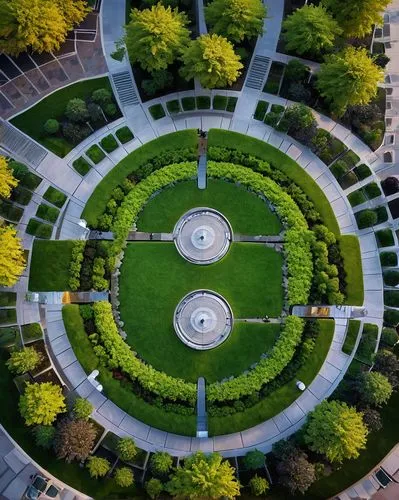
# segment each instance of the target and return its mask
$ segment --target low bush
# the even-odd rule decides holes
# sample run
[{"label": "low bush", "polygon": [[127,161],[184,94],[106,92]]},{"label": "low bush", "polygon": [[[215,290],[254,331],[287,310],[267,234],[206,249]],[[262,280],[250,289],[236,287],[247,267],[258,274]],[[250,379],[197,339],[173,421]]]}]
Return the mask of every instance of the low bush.
[{"label": "low bush", "polygon": [[381,340],[381,342],[385,345],[389,347],[393,347],[398,341],[399,340],[399,336],[395,329],[393,328],[384,327],[382,331]]},{"label": "low bush", "polygon": [[208,96],[200,96],[196,97],[196,105],[198,110],[206,109],[210,109],[210,97]]},{"label": "low bush", "polygon": [[388,177],[381,182],[381,185],[385,195],[389,196],[390,195],[397,193],[399,190],[399,179],[396,177]]},{"label": "low bush", "polygon": [[398,291],[394,290],[385,290],[384,293],[384,303],[386,306],[395,307],[399,307],[399,289]]},{"label": "low bush", "polygon": [[24,342],[26,342],[43,338],[43,334],[42,329],[39,323],[29,323],[31,324],[26,324],[21,327],[22,335]]},{"label": "low bush", "polygon": [[374,210],[377,216],[377,224],[379,224],[387,221],[388,219],[388,215],[387,210],[385,206],[380,206],[374,209]]},{"label": "low bush", "polygon": [[128,462],[133,460],[136,456],[138,452],[138,451],[133,440],[134,439],[128,438],[130,437],[120,438],[117,444],[117,449],[119,456],[120,457],[122,461]]},{"label": "low bush", "polygon": [[338,180],[339,183],[342,189],[344,190],[350,187],[358,182],[358,180],[356,174],[352,171],[350,171]]},{"label": "low bush", "polygon": [[24,210],[21,208],[11,203],[1,200],[0,201],[0,216],[7,220],[11,222],[18,223],[22,217]]},{"label": "low bush", "polygon": [[0,325],[12,325],[17,323],[16,309],[0,309]]},{"label": "low bush", "polygon": [[256,109],[254,114],[254,118],[257,120],[263,121],[264,119],[269,106],[269,103],[266,101],[261,100],[259,101],[258,101]]},{"label": "low bush", "polygon": [[347,173],[349,168],[347,164],[344,161],[338,160],[330,167],[330,169],[336,179],[340,179],[342,177]]},{"label": "low bush", "polygon": [[6,307],[15,306],[16,304],[16,293],[12,292],[0,292],[0,307]]},{"label": "low bush", "polygon": [[385,267],[394,267],[398,265],[398,258],[396,252],[383,252],[381,253],[380,254],[380,261],[382,266]]},{"label": "low bush", "polygon": [[30,201],[33,195],[33,193],[29,190],[19,185],[13,189],[11,193],[10,200],[22,205],[27,206]]},{"label": "low bush", "polygon": [[184,111],[191,111],[196,109],[195,97],[183,97],[181,101],[182,105]]},{"label": "low bush", "polygon": [[391,309],[389,309],[384,311],[384,325],[388,326],[389,327],[397,327],[399,323],[399,311]]},{"label": "low bush", "polygon": [[88,420],[92,413],[94,409],[93,405],[86,399],[79,397],[74,401],[73,411],[74,417],[78,419]]},{"label": "low bush", "polygon": [[376,224],[378,219],[377,214],[374,210],[368,209],[356,213],[356,218],[359,229],[362,229],[370,227]]},{"label": "low bush", "polygon": [[21,163],[14,160],[9,160],[9,166],[13,171],[13,176],[19,180],[21,185],[31,190],[35,190],[38,187],[42,180],[42,178],[36,174],[30,171],[28,167]]},{"label": "low bush", "polygon": [[131,486],[134,482],[134,478],[133,473],[131,469],[127,467],[122,467],[116,469],[114,477],[115,483],[120,487],[127,487]]},{"label": "low bush", "polygon": [[378,246],[381,247],[389,247],[394,245],[394,238],[391,230],[389,229],[383,229],[381,230],[380,230],[375,233],[377,240]]},{"label": "low bush", "polygon": [[370,169],[367,165],[363,164],[360,165],[354,168],[354,171],[360,181],[363,180],[372,175],[372,173]]},{"label": "low bush", "polygon": [[119,147],[117,142],[115,138],[112,134],[109,134],[109,135],[103,138],[100,142],[100,144],[102,148],[105,152],[110,153],[115,150]]},{"label": "low bush", "polygon": [[371,365],[373,360],[375,349],[377,344],[378,330],[378,326],[374,324],[366,323],[363,326],[362,336],[355,356],[358,360],[370,365]]},{"label": "low bush", "polygon": [[46,204],[42,203],[43,204],[40,204],[35,215],[39,218],[46,220],[50,222],[55,223],[59,215],[59,209],[50,206]]},{"label": "low bush", "polygon": [[222,95],[215,95],[213,99],[213,109],[218,110],[226,110],[227,102],[227,97]]},{"label": "low bush", "polygon": [[69,271],[70,275],[68,283],[71,290],[74,291],[78,290],[80,286],[80,277],[83,259],[83,252],[85,248],[85,241],[74,241],[72,250],[72,254]]},{"label": "low bush", "polygon": [[64,204],[67,198],[67,196],[61,192],[51,186],[46,190],[46,191],[44,195],[43,194],[43,198],[59,208],[61,208]]},{"label": "low bush", "polygon": [[365,202],[366,198],[364,193],[362,189],[350,193],[348,196],[348,199],[352,207],[359,205]]},{"label": "low bush", "polygon": [[358,320],[350,320],[349,323],[346,334],[344,343],[342,349],[343,352],[349,355],[351,354],[354,348],[359,331],[360,327],[360,321]]},{"label": "low bush", "polygon": [[377,197],[381,195],[381,191],[377,183],[373,182],[373,183],[368,184],[363,188],[369,199],[372,199]]},{"label": "low bush", "polygon": [[43,223],[35,219],[31,218],[28,223],[26,230],[27,233],[36,237],[44,239],[49,239],[51,236],[53,228],[53,226],[46,224]]},{"label": "low bush", "polygon": [[330,165],[338,156],[346,150],[346,146],[340,140],[335,138],[327,131],[323,129],[318,128],[314,137],[312,140],[312,149],[326,165]]},{"label": "low bush", "polygon": [[90,147],[85,153],[90,159],[94,164],[98,164],[101,161],[106,157],[105,153],[101,150],[99,146],[95,144]]},{"label": "low bush", "polygon": [[384,281],[387,286],[397,286],[399,283],[399,271],[395,270],[391,270],[389,271],[385,271],[383,275],[384,277]]},{"label": "low bush", "polygon": [[227,105],[226,107],[226,111],[230,112],[234,112],[235,110],[236,105],[238,97],[230,97],[232,96],[228,97]]},{"label": "low bush", "polygon": [[130,141],[135,137],[129,128],[130,127],[125,126],[121,128],[117,130],[116,130],[115,134],[119,141],[123,144],[124,144]]},{"label": "low bush", "polygon": [[93,286],[95,289],[100,291],[108,289],[108,281],[105,277],[105,259],[101,258],[102,257],[98,257],[94,259],[93,266],[93,277],[92,275]]},{"label": "low bush", "polygon": [[168,101],[166,104],[167,109],[170,114],[180,113],[181,109],[179,100],[175,99],[177,100]]},{"label": "low bush", "polygon": [[59,122],[55,119],[48,119],[44,124],[43,129],[44,127],[44,132],[50,135],[52,135],[56,134],[59,130],[60,126]]},{"label": "low bush", "polygon": [[91,165],[82,157],[81,157],[73,161],[73,167],[80,175],[84,176],[88,173],[91,168]]},{"label": "low bush", "polygon": [[348,150],[341,158],[340,156],[340,161],[342,161],[347,165],[349,169],[353,167],[358,163],[360,159],[358,155],[353,151],[352,150]]},{"label": "low bush", "polygon": [[157,120],[162,118],[165,117],[165,112],[163,106],[160,104],[156,104],[149,107],[149,112],[154,120]]}]

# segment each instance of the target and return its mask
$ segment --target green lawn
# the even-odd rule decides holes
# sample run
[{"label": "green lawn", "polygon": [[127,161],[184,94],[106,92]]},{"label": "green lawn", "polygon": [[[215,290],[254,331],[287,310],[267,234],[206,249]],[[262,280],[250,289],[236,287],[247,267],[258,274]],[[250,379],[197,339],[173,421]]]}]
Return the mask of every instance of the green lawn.
[{"label": "green lawn", "polygon": [[131,173],[149,160],[160,155],[165,151],[170,151],[179,148],[179,149],[196,147],[198,141],[197,132],[193,129],[191,129],[165,135],[153,140],[134,151],[125,158],[101,180],[86,204],[81,217],[86,220],[89,226],[95,224],[96,220],[105,210],[106,205],[110,199],[112,190],[120,184]]},{"label": "green lawn", "polygon": [[154,405],[151,405],[135,395],[127,384],[123,385],[120,381],[113,378],[110,371],[99,364],[98,359],[93,350],[93,347],[85,332],[82,319],[79,313],[79,306],[75,305],[68,305],[63,308],[63,318],[68,337],[70,341],[75,354],[87,374],[91,373],[95,368],[100,371],[99,379],[104,388],[104,394],[125,411],[132,416],[156,428],[167,431],[187,435],[195,435],[196,425],[196,417],[179,415],[170,412],[166,412]]},{"label": "green lawn", "polygon": [[359,331],[360,325],[360,321],[358,320],[349,320],[349,323],[344,343],[342,349],[343,352],[349,355],[351,354],[354,348]]},{"label": "green lawn", "polygon": [[346,273],[347,289],[347,296],[345,304],[359,306],[363,305],[364,297],[364,293],[362,265],[359,240],[358,240],[357,236],[351,235],[343,235],[338,240],[344,262],[344,268]]},{"label": "green lawn", "polygon": [[229,221],[234,232],[251,235],[276,235],[281,231],[281,224],[276,214],[272,212],[264,201],[254,194],[249,192],[243,187],[220,180],[209,180],[206,190],[199,190],[195,181],[186,181],[166,189],[150,200],[141,213],[137,223],[139,231],[156,232],[172,232],[177,220],[188,210],[195,207],[206,207],[213,208],[221,212]]},{"label": "green lawn", "polygon": [[262,159],[269,162],[273,167],[282,171],[296,183],[304,191],[314,204],[316,209],[321,216],[326,226],[337,235],[341,234],[333,211],[324,193],[313,179],[292,159],[274,147],[260,140],[241,134],[234,132],[216,129],[211,129],[208,134],[208,147],[213,146],[226,147],[231,149],[235,149]]},{"label": "green lawn", "polygon": [[[209,382],[234,374],[238,374],[259,358],[264,349],[262,345],[270,346],[275,340],[265,338],[272,329],[259,328],[252,330],[246,325],[232,332],[230,339],[217,349],[205,352],[197,352],[187,347],[178,339],[172,324],[174,310],[179,301],[190,291],[201,288],[213,290],[221,294],[230,304],[235,318],[263,317],[266,313],[271,317],[279,316],[282,308],[282,256],[270,248],[257,244],[233,243],[224,259],[209,266],[200,266],[189,263],[180,256],[173,243],[156,243],[147,242],[129,244],[126,249],[120,279],[120,304],[121,317],[125,324],[124,328],[128,336],[127,340],[142,358],[157,368],[171,375],[195,382],[199,376],[205,376]],[[251,335],[250,342],[246,345],[237,339]]]},{"label": "green lawn", "polygon": [[70,289],[68,284],[69,276],[69,270],[73,245],[73,241],[50,241],[34,240],[33,250],[30,269],[29,286],[29,291],[66,291]]},{"label": "green lawn", "polygon": [[91,79],[72,84],[54,92],[23,113],[12,119],[11,123],[15,126],[59,156],[63,157],[75,147],[62,137],[55,136],[53,137],[45,135],[43,128],[44,123],[50,118],[61,120],[64,114],[66,106],[69,100],[73,98],[80,98],[84,100],[91,95],[93,91],[99,88],[108,88],[112,93],[112,89],[108,77]]},{"label": "green lawn", "polygon": [[209,417],[209,435],[219,435],[229,433],[238,432],[258,424],[276,415],[298,398],[300,394],[296,386],[296,381],[301,380],[308,386],[318,373],[328,353],[332,340],[334,332],[334,320],[320,320],[321,330],[314,349],[309,358],[291,381],[277,389],[254,406],[244,411],[231,416],[217,417]]}]

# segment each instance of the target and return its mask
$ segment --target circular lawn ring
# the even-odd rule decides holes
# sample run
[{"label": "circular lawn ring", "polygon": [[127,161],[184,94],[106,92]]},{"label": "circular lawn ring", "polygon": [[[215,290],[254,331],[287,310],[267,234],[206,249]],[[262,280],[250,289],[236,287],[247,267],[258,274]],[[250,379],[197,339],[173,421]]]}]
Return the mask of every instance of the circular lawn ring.
[{"label": "circular lawn ring", "polygon": [[206,265],[216,262],[224,257],[228,251],[233,237],[232,229],[228,220],[219,212],[210,208],[201,207],[192,209],[187,212],[179,219],[174,228],[173,235],[176,247],[180,255],[191,263]]},{"label": "circular lawn ring", "polygon": [[179,303],[175,310],[174,315],[173,322],[176,333],[182,342],[188,346],[197,350],[206,350],[214,348],[220,345],[227,339],[231,332],[233,323],[233,315],[229,304],[222,296],[213,291],[207,290],[196,290],[186,295]]}]

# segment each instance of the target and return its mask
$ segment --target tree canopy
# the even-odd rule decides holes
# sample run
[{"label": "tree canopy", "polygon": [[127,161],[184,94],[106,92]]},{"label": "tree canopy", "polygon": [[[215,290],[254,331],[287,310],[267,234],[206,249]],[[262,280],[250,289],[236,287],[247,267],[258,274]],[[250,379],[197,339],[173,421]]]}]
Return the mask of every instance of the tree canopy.
[{"label": "tree canopy", "polygon": [[359,383],[359,392],[363,402],[376,406],[381,406],[388,401],[392,393],[392,386],[387,377],[380,373],[375,371],[363,373],[361,376]]},{"label": "tree canopy", "polygon": [[383,81],[383,70],[377,66],[369,56],[367,50],[363,48],[357,49],[351,46],[338,53],[327,56],[326,62],[321,65],[316,84],[321,94],[330,104],[333,111],[341,116],[349,105],[363,105],[367,104],[376,96],[377,92],[378,83]]},{"label": "tree canopy", "polygon": [[25,260],[23,248],[21,244],[21,240],[17,237],[17,231],[11,226],[0,227],[0,286],[5,286],[9,287],[14,285],[17,282],[25,267]]},{"label": "tree canopy", "polygon": [[289,15],[283,23],[283,36],[287,50],[292,50],[299,54],[304,54],[317,55],[324,51],[333,48],[336,37],[342,34],[342,30],[335,19],[331,15],[322,5],[306,5],[301,8],[294,11],[293,14]]},{"label": "tree canopy", "polygon": [[368,431],[362,419],[362,414],[357,412],[355,408],[349,407],[346,403],[335,401],[330,402],[325,400],[315,408],[315,410],[309,414],[306,429],[304,436],[305,441],[311,450],[323,454],[332,462],[342,462],[343,459],[356,458],[359,456],[359,450],[365,448],[366,438]]},{"label": "tree canopy", "polygon": [[160,3],[148,9],[141,10],[133,9],[130,15],[131,19],[130,23],[126,26],[126,43],[131,63],[138,62],[143,69],[147,70],[151,73],[158,70],[166,69],[168,65],[172,64],[181,53],[183,49],[189,42],[189,32],[186,26],[188,22],[187,16],[176,8],[166,7]]},{"label": "tree canopy", "polygon": [[183,54],[182,59],[184,65],[181,71],[182,76],[188,80],[198,78],[202,86],[206,88],[224,87],[235,82],[238,77],[243,66],[240,61],[240,58],[234,51],[233,45],[225,38],[219,35],[213,34],[209,35],[202,35],[195,40],[191,42]]},{"label": "tree canopy", "polygon": [[390,2],[390,0],[358,0],[354,1],[342,0],[322,0],[322,4],[330,11],[343,29],[347,37],[356,37],[363,38],[371,32],[373,25],[382,23],[381,15]]},{"label": "tree canopy", "polygon": [[205,9],[206,22],[210,25],[212,31],[234,42],[239,42],[245,38],[253,38],[262,34],[263,30],[263,21],[268,11],[261,0],[213,0]]},{"label": "tree canopy", "polygon": [[192,498],[202,498],[215,499],[223,497],[234,498],[240,494],[240,486],[234,474],[234,470],[227,461],[223,461],[222,456],[217,453],[212,453],[206,456],[203,452],[199,451],[193,455],[185,459],[183,466],[179,466],[169,482],[167,483],[166,489],[172,496]]},{"label": "tree canopy", "polygon": [[67,33],[78,23],[82,21],[90,10],[85,0],[0,0],[0,51],[16,56],[29,48],[40,53],[58,50],[66,38]]},{"label": "tree canopy", "polygon": [[19,405],[20,412],[25,421],[28,426],[36,424],[49,425],[54,422],[58,414],[64,412],[66,408],[61,387],[50,382],[43,383],[27,383],[23,394],[21,395]]},{"label": "tree canopy", "polygon": [[75,460],[79,461],[84,460],[88,457],[95,442],[96,434],[96,430],[91,422],[84,420],[73,420],[65,419],[58,424],[54,447],[56,452],[57,458],[64,458],[69,463]]},{"label": "tree canopy", "polygon": [[12,169],[10,168],[6,159],[2,156],[0,156],[0,196],[4,198],[9,198],[11,194],[12,189],[18,185],[18,180],[14,178]]}]

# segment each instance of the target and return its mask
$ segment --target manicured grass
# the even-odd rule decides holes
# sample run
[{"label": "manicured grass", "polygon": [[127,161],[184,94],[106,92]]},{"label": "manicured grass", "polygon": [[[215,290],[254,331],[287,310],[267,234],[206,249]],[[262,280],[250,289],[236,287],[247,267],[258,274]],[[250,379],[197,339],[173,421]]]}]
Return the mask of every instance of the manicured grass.
[{"label": "manicured grass", "polygon": [[208,147],[213,146],[225,147],[241,151],[247,154],[255,156],[269,162],[275,168],[282,171],[296,183],[306,194],[314,204],[325,224],[329,229],[337,235],[341,234],[333,211],[324,193],[313,179],[293,160],[283,153],[272,146],[257,139],[234,132],[216,129],[211,129],[208,134]]},{"label": "manicured grass", "polygon": [[53,226],[48,224],[43,223],[38,220],[31,218],[28,223],[26,230],[26,233],[36,236],[38,238],[48,239],[51,238],[52,230],[53,230]]},{"label": "manicured grass", "polygon": [[16,309],[0,309],[0,325],[4,325],[15,324],[17,323]]},{"label": "manicured grass", "polygon": [[125,158],[112,170],[106,175],[98,185],[89,199],[82,214],[82,218],[86,220],[89,226],[93,225],[99,216],[103,213],[111,195],[112,190],[120,184],[127,176],[149,160],[159,155],[165,151],[170,151],[179,148],[186,148],[195,147],[198,142],[197,132],[192,129],[165,135],[154,140],[134,151]]},{"label": "manicured grass", "polygon": [[39,241],[35,240],[33,247],[33,251],[30,269],[29,288],[30,291],[63,291],[69,290],[68,279],[69,281],[69,269],[71,258],[71,254],[73,246],[73,241]]},{"label": "manicured grass", "polygon": [[116,149],[117,149],[119,145],[118,144],[115,138],[112,134],[109,134],[109,135],[103,138],[100,142],[101,147],[108,153],[110,153]]},{"label": "manicured grass", "polygon": [[261,100],[259,101],[258,101],[256,109],[254,115],[254,117],[256,120],[263,121],[264,118],[267,110],[269,106],[269,102]]},{"label": "manicured grass", "polygon": [[105,158],[106,156],[105,154],[98,145],[94,144],[85,152],[86,156],[92,160],[94,164],[97,164]]},{"label": "manicured grass", "polygon": [[134,138],[134,136],[129,127],[125,126],[116,131],[115,134],[120,142],[124,144],[128,142]]},{"label": "manicured grass", "polygon": [[359,306],[363,305],[364,297],[364,288],[363,281],[362,264],[359,241],[357,237],[353,235],[342,235],[338,240],[344,262],[344,267],[346,274],[347,289],[346,290],[347,298],[346,296],[345,304]]},{"label": "manicured grass", "polygon": [[269,342],[261,336],[265,329],[250,334],[249,346],[245,346],[244,342],[236,343],[235,337],[244,337],[249,331],[242,326],[221,346],[215,350],[204,352],[195,351],[185,346],[176,335],[172,321],[175,308],[184,295],[195,289],[209,289],[220,293],[230,304],[235,318],[248,318],[265,316],[276,317],[280,315],[282,307],[282,256],[270,248],[255,244],[233,243],[228,253],[223,260],[209,266],[200,266],[189,263],[178,254],[173,243],[131,243],[126,247],[120,279],[120,309],[128,342],[141,357],[156,368],[174,376],[195,382],[199,376],[204,376],[211,382],[230,375],[240,373],[258,359],[263,350],[262,345],[270,346]]},{"label": "manicured grass", "polygon": [[80,175],[84,176],[88,173],[91,168],[91,166],[87,161],[87,160],[82,157],[80,157],[73,162],[73,167]]},{"label": "manicured grass", "polygon": [[0,292],[0,307],[6,307],[15,306],[16,302],[16,293],[12,292]]},{"label": "manicured grass", "polygon": [[238,99],[239,98],[230,96],[228,99],[227,104],[226,111],[234,113],[236,105]]},{"label": "manicured grass", "polygon": [[281,230],[281,224],[276,214],[271,211],[263,200],[254,194],[249,192],[245,188],[220,180],[209,180],[206,190],[199,190],[195,181],[183,182],[164,190],[149,202],[141,213],[137,224],[140,231],[155,232],[172,232],[175,224],[182,215],[191,208],[202,206],[216,209],[225,215],[229,221],[234,232],[251,235],[271,235],[278,234]]},{"label": "manicured grass", "polygon": [[54,137],[46,136],[43,129],[44,123],[50,118],[54,118],[60,121],[64,114],[66,106],[69,100],[73,98],[80,98],[84,100],[90,96],[94,90],[101,88],[106,88],[113,92],[108,77],[101,77],[76,83],[60,89],[42,100],[34,106],[11,120],[12,124],[33,138],[59,156],[63,157],[75,147],[62,137]]},{"label": "manicured grass", "polygon": [[358,320],[349,320],[349,323],[344,343],[342,348],[343,352],[349,355],[351,354],[355,345],[361,322]]},{"label": "manicured grass", "polygon": [[154,105],[149,107],[149,111],[153,119],[156,120],[160,119],[164,117],[165,117],[165,112],[163,106],[160,104],[156,104]]},{"label": "manicured grass", "polygon": [[39,218],[43,219],[52,223],[55,223],[58,217],[60,211],[56,208],[43,203],[41,204],[40,204],[35,215]]},{"label": "manicured grass", "polygon": [[365,202],[367,199],[363,191],[363,189],[359,189],[359,190],[353,192],[348,195],[348,199],[352,207],[356,206]]},{"label": "manicured grass", "polygon": [[93,350],[93,346],[90,341],[84,329],[83,322],[79,312],[79,306],[75,305],[66,305],[62,310],[65,327],[74,352],[86,373],[89,374],[92,370],[97,369],[100,371],[99,379],[103,386],[105,395],[126,412],[148,424],[160,429],[186,435],[194,435],[196,427],[196,420],[195,416],[184,416],[164,411],[156,406],[148,403],[136,396],[128,385],[124,385],[119,381],[113,378],[110,372],[100,364],[98,359]]},{"label": "manicured grass", "polygon": [[15,205],[15,204],[0,200],[0,216],[11,222],[13,222],[18,223],[22,216],[24,211],[23,209]]},{"label": "manicured grass", "polygon": [[43,338],[43,335],[41,327],[39,323],[30,323],[32,324],[27,324],[22,326],[21,328],[23,340],[26,342]]},{"label": "manicured grass", "polygon": [[46,191],[43,196],[43,198],[53,204],[59,208],[61,208],[64,204],[67,198],[67,196],[61,192],[51,186],[46,190]]},{"label": "manicured grass", "polygon": [[195,99],[194,97],[183,97],[181,101],[182,105],[184,111],[188,111],[195,110],[196,106]]},{"label": "manicured grass", "polygon": [[377,243],[380,248],[383,247],[389,247],[394,245],[394,239],[393,234],[391,230],[387,228],[388,229],[383,229],[376,232],[375,231],[376,240],[377,238]]},{"label": "manicured grass", "polygon": [[296,381],[301,379],[307,386],[311,383],[318,373],[328,353],[332,340],[334,332],[334,320],[320,320],[320,325],[321,329],[320,334],[316,341],[315,348],[306,362],[300,369],[292,380],[271,393],[271,394],[252,407],[234,415],[221,417],[209,417],[209,431],[210,435],[216,435],[237,432],[258,424],[276,415],[298,398],[301,395],[296,386]]},{"label": "manicured grass", "polygon": [[215,95],[213,99],[213,109],[218,110],[226,110],[227,102],[227,97],[222,95]]}]

